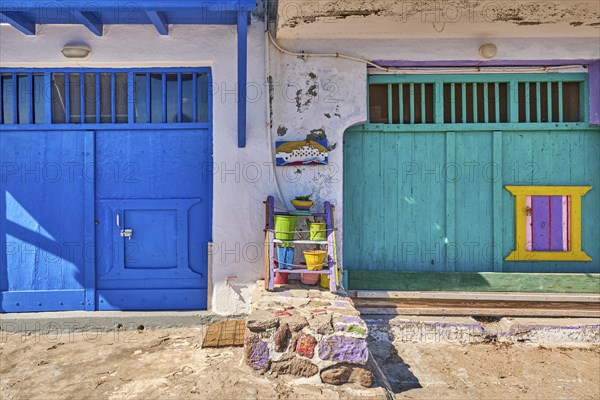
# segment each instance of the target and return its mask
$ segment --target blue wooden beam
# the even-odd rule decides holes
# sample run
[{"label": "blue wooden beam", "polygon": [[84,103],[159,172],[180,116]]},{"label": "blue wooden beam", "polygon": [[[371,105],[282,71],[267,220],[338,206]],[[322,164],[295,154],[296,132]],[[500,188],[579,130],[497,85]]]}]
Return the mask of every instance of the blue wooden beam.
[{"label": "blue wooden beam", "polygon": [[145,11],[150,20],[154,25],[159,33],[162,35],[168,35],[169,33],[168,23],[165,14],[161,12],[157,11]]},{"label": "blue wooden beam", "polygon": [[94,15],[92,12],[74,10],[73,15],[78,22],[82,24],[86,27],[93,33],[98,36],[103,36],[103,26]]},{"label": "blue wooden beam", "polygon": [[238,147],[243,149],[246,145],[246,96],[247,74],[247,33],[248,11],[238,11],[237,22],[237,29],[238,71]]},{"label": "blue wooden beam", "polygon": [[[172,0],[168,1],[162,0],[137,0],[134,2],[130,2],[111,0],[94,0],[93,4],[94,10],[109,10],[122,9],[127,6],[130,9],[171,11],[185,9],[196,9],[200,8],[208,10],[219,11],[232,11],[243,10],[250,11],[256,9],[256,0]],[[39,11],[41,2],[38,0],[20,0],[0,5],[0,11]],[[43,9],[73,9],[73,7],[81,9],[86,9],[86,2],[74,2],[48,1],[43,3]]]},{"label": "blue wooden beam", "polygon": [[36,35],[36,24],[26,19],[24,16],[17,12],[8,11],[0,12],[0,19],[4,20],[12,26],[20,31],[26,35]]}]

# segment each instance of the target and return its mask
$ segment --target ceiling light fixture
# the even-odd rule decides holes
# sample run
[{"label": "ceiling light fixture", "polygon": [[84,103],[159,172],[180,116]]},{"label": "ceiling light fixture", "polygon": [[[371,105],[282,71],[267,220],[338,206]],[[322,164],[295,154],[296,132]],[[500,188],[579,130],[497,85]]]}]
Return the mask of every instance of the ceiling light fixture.
[{"label": "ceiling light fixture", "polygon": [[482,57],[486,59],[491,59],[495,57],[497,53],[497,47],[495,44],[491,43],[488,43],[481,45],[479,49],[479,52]]},{"label": "ceiling light fixture", "polygon": [[62,54],[67,58],[82,59],[88,57],[91,53],[91,48],[85,44],[79,43],[72,43],[70,44],[65,44],[61,50]]}]

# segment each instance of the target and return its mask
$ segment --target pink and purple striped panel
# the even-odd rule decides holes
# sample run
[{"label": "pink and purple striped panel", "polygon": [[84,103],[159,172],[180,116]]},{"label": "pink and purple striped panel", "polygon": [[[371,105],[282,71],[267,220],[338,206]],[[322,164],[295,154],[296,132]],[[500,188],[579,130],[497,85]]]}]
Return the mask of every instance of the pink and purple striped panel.
[{"label": "pink and purple striped panel", "polygon": [[528,209],[526,224],[527,224],[527,251],[569,251],[570,247],[570,196],[527,196],[526,200]]}]

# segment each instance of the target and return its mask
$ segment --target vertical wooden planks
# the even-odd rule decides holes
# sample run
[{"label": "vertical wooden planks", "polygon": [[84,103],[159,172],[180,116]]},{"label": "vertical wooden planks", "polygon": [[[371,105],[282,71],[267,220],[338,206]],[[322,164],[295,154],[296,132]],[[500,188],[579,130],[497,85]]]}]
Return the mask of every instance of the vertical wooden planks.
[{"label": "vertical wooden planks", "polygon": [[45,109],[45,124],[52,124],[52,98],[53,100],[52,91],[52,78],[51,73],[46,71],[44,74],[44,94],[43,98],[45,99],[44,105]]},{"label": "vertical wooden planks", "polygon": [[410,110],[410,124],[414,124],[415,122],[415,92],[414,83],[410,83],[410,104],[409,102]]},{"label": "vertical wooden planks", "polygon": [[151,124],[152,120],[152,113],[151,90],[151,77],[150,73],[146,73],[146,122]]},{"label": "vertical wooden planks", "polygon": [[483,86],[483,90],[484,100],[483,98],[484,104],[484,123],[489,123],[489,110],[488,87],[488,83],[484,83]]},{"label": "vertical wooden planks", "polygon": [[[28,108],[28,124],[34,124],[34,89],[33,74],[28,72],[27,79],[28,89],[26,93]],[[3,100],[0,96],[0,102]]]},{"label": "vertical wooden planks", "polygon": [[558,120],[559,122],[563,122],[563,87],[562,82],[559,81],[558,84]]},{"label": "vertical wooden planks", "polygon": [[18,89],[17,74],[13,72],[12,75],[13,90],[12,103],[12,123],[14,124],[18,124]]},{"label": "vertical wooden planks", "polygon": [[[95,222],[96,218],[95,213],[95,174],[91,174],[89,178],[84,180],[83,194],[84,202],[84,232],[85,242],[84,251],[86,251],[84,259],[85,302],[85,310],[92,311],[96,309],[96,248],[95,233],[96,227]],[[86,167],[95,166],[95,131],[87,131],[83,133],[84,141],[84,163]]]},{"label": "vertical wooden planks", "polygon": [[388,84],[387,87],[387,102],[388,102],[387,106],[388,120],[388,124],[393,124],[393,117],[392,96],[392,84]]},{"label": "vertical wooden planks", "polygon": [[70,89],[70,73],[66,72],[64,73],[65,91],[65,97],[64,101],[65,113],[65,123],[70,123],[71,121],[71,110]]},{"label": "vertical wooden planks", "polygon": [[162,73],[162,81],[161,79],[162,87],[162,96],[161,105],[162,113],[161,122],[166,123],[167,121],[167,77],[166,73]]},{"label": "vertical wooden planks", "polygon": [[198,122],[198,100],[197,77],[197,73],[193,73],[192,76],[192,98],[193,103],[192,108],[193,106],[193,119],[192,117],[193,122]]},{"label": "vertical wooden planks", "polygon": [[85,84],[85,75],[83,72],[79,74],[80,84],[80,123],[83,124],[86,122],[85,101],[85,89],[86,91]]},{"label": "vertical wooden planks", "polygon": [[134,76],[134,72],[128,72],[127,75],[128,88],[127,90],[129,93],[129,100],[127,105],[128,115],[128,123],[132,124],[135,123],[135,107],[137,96],[135,89]]},{"label": "vertical wooden planks", "polygon": [[177,73],[177,122],[181,123],[182,121],[182,75],[181,73]]},{"label": "vertical wooden planks", "polygon": [[116,123],[116,78],[115,73],[110,73],[110,95],[111,107],[110,109],[111,115],[110,119],[112,124]]},{"label": "vertical wooden planks", "polygon": [[530,84],[529,82],[525,82],[525,122],[527,123],[531,122],[531,103],[530,88]]},{"label": "vertical wooden planks", "polygon": [[467,111],[466,90],[466,83],[462,83],[461,86],[461,93],[462,109],[461,107],[462,115],[462,123],[466,123],[467,121]]},{"label": "vertical wooden planks", "polygon": [[515,123],[519,123],[519,93],[518,82],[514,79],[509,82],[508,99],[509,122]]},{"label": "vertical wooden planks", "polygon": [[444,124],[444,84],[442,80],[437,80],[434,85],[433,92],[434,100],[433,104],[434,110],[434,124]]},{"label": "vertical wooden planks", "polygon": [[494,95],[495,93],[494,100],[495,114],[495,118],[494,122],[498,124],[501,120],[500,115],[500,95],[499,84],[497,81],[494,85]]},{"label": "vertical wooden planks", "polygon": [[451,98],[450,102],[451,108],[451,123],[455,123],[456,121],[456,107],[455,88],[455,83],[451,83],[450,86]]},{"label": "vertical wooden planks", "polygon": [[492,218],[493,234],[493,272],[503,272],[503,231],[504,227],[503,208],[503,183],[504,177],[502,172],[507,173],[503,171],[503,131],[494,131],[492,134],[492,160],[493,166],[499,168],[500,174],[496,176],[492,183],[492,199],[493,214]]},{"label": "vertical wooden planks", "polygon": [[399,123],[402,124],[404,123],[404,112],[403,85],[401,82],[399,85]]},{"label": "vertical wooden planks", "polygon": [[448,177],[450,168],[456,165],[456,132],[448,132],[445,134],[446,140],[446,153],[445,176],[446,208],[445,212],[446,216],[445,224],[446,226],[445,245],[446,272],[452,272],[456,271],[456,254],[451,254],[449,248],[453,246],[455,252],[458,245],[456,235],[456,190],[457,176]]},{"label": "vertical wooden planks", "polygon": [[473,110],[473,121],[474,123],[478,123],[478,107],[477,88],[477,83],[473,83],[472,85],[473,91],[473,106],[472,104]]},{"label": "vertical wooden planks", "polygon": [[96,93],[96,123],[100,123],[101,121],[101,90],[100,77],[101,77],[100,73],[96,73],[96,85],[95,89]]},{"label": "vertical wooden planks", "polygon": [[547,111],[548,117],[547,122],[553,122],[552,107],[552,82],[547,82]]},{"label": "vertical wooden planks", "polygon": [[421,105],[420,109],[421,117],[421,124],[425,124],[426,122],[426,100],[425,83],[421,83],[420,86],[420,95]]}]

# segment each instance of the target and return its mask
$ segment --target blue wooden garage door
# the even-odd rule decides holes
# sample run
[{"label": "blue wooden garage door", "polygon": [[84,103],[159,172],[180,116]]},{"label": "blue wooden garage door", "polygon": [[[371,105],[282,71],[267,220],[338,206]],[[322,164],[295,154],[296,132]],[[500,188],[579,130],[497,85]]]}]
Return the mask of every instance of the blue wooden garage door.
[{"label": "blue wooden garage door", "polygon": [[208,133],[196,130],[148,131],[99,131],[96,136],[96,148],[97,172],[96,176],[97,304],[99,309],[206,309],[207,265],[207,246],[210,239],[211,195],[211,175],[207,174],[210,157],[211,142]]},{"label": "blue wooden garage door", "polygon": [[[94,276],[86,276],[86,261],[94,261],[93,241],[86,240],[86,190],[93,190],[94,175],[93,164],[93,154],[85,146],[87,134],[81,131],[58,132],[52,131],[21,131],[17,132],[1,131],[0,136],[0,163],[3,172],[0,181],[0,229],[2,254],[0,260],[0,298],[2,311],[41,311],[85,309],[85,282]],[[92,166],[87,179],[83,178],[85,165]],[[88,233],[94,229],[88,218]]]},{"label": "blue wooden garage door", "polygon": [[169,70],[97,70],[89,69],[0,71],[1,106],[0,111],[0,238],[0,312],[70,310],[157,310],[206,309],[207,299],[208,244],[211,240],[212,186],[212,143],[210,87],[210,71],[202,68]]}]

